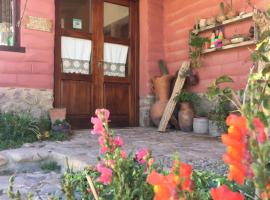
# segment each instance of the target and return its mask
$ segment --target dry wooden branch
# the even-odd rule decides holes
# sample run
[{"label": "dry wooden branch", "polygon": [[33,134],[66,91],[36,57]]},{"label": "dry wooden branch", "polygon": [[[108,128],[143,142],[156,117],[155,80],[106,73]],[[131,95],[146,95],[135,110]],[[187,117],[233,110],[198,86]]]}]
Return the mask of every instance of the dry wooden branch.
[{"label": "dry wooden branch", "polygon": [[95,200],[99,200],[99,197],[98,196],[95,188],[92,180],[90,176],[86,176],[88,183],[92,192],[95,199]]}]

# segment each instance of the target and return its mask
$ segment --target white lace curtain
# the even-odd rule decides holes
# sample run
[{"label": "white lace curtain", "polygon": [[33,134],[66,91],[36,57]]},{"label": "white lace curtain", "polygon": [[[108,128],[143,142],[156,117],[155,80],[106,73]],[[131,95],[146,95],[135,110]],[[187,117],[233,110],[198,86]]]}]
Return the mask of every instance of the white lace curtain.
[{"label": "white lace curtain", "polygon": [[92,49],[92,41],[90,40],[76,38],[63,36],[61,38],[61,55],[62,59],[63,71],[65,73],[70,73],[89,74],[90,72],[90,64]]},{"label": "white lace curtain", "polygon": [[109,43],[105,43],[104,46],[104,75],[112,76],[125,77],[126,66],[128,54],[128,46],[116,44]]}]

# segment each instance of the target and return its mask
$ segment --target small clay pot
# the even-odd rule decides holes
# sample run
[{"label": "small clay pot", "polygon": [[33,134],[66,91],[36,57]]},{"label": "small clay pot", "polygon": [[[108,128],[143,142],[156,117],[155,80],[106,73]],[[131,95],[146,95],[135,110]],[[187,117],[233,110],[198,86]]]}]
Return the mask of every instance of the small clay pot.
[{"label": "small clay pot", "polygon": [[217,19],[217,22],[221,23],[225,21],[227,19],[225,15],[224,14],[220,14],[222,15],[217,16],[216,21]]},{"label": "small clay pot", "polygon": [[180,105],[180,109],[178,113],[178,120],[179,126],[181,131],[187,132],[191,132],[193,129],[193,125],[194,111],[193,107],[190,102],[181,102]]},{"label": "small clay pot", "polygon": [[236,17],[238,14],[239,13],[234,10],[230,10],[227,14],[226,16],[228,19],[232,19]]},{"label": "small clay pot", "polygon": [[66,108],[54,108],[49,110],[49,114],[51,121],[52,124],[56,123],[54,122],[58,120],[60,121],[64,121],[66,118]]},{"label": "small clay pot", "polygon": [[213,17],[208,19],[207,20],[206,22],[208,26],[215,25],[216,23],[216,19],[217,18]]}]

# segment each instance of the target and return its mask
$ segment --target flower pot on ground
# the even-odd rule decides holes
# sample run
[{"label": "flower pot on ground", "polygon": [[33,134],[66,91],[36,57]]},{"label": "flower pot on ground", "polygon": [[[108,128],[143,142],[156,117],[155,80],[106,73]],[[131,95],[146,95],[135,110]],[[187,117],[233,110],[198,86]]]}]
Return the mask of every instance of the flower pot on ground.
[{"label": "flower pot on ground", "polygon": [[162,76],[158,77],[154,77],[152,80],[154,91],[156,102],[151,106],[150,111],[150,115],[151,119],[154,124],[154,125],[158,126],[163,114],[167,104],[169,100],[170,90],[171,82],[173,78],[173,76],[168,74],[168,71],[164,63],[164,61],[159,61],[160,69],[162,73]]},{"label": "flower pot on ground", "polygon": [[209,122],[208,118],[207,117],[207,112],[204,110],[203,105],[197,104],[200,106],[196,108],[196,116],[193,120],[193,132],[197,134],[208,134]]},{"label": "flower pot on ground", "polygon": [[54,124],[57,120],[62,121],[64,121],[66,118],[66,108],[52,108],[54,109],[50,109],[49,112],[50,119],[52,124]]},{"label": "flower pot on ground", "polygon": [[181,93],[176,96],[175,101],[179,102],[180,106],[179,106],[180,108],[178,114],[178,120],[179,126],[181,131],[187,132],[191,132],[193,128],[193,124],[194,112],[193,104],[197,102],[198,97],[195,93],[191,93],[184,91],[181,92]]}]

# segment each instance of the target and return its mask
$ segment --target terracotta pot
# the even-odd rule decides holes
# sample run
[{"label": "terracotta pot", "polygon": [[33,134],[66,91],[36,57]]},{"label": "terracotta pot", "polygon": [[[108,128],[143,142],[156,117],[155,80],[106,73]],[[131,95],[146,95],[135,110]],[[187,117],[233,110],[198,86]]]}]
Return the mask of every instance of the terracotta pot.
[{"label": "terracotta pot", "polygon": [[165,109],[168,102],[168,100],[166,101],[159,101],[161,100],[157,101],[151,106],[150,111],[150,116],[152,121],[155,126],[159,126],[159,124]]},{"label": "terracotta pot", "polygon": [[157,100],[165,101],[169,99],[169,95],[170,89],[171,81],[173,78],[173,76],[171,75],[163,75],[165,76],[158,77],[154,77],[152,80],[154,88],[154,92]]},{"label": "terracotta pot", "polygon": [[226,17],[229,19],[235,18],[238,14],[239,13],[234,10],[230,10],[227,14]]},{"label": "terracotta pot", "polygon": [[66,118],[66,108],[54,108],[49,110],[49,114],[51,121],[52,124],[56,123],[54,122],[58,120],[60,121],[64,121]]},{"label": "terracotta pot", "polygon": [[194,111],[193,107],[190,102],[181,102],[180,105],[180,109],[178,113],[178,120],[179,126],[181,131],[187,132],[191,132],[193,128],[193,125]]},{"label": "terracotta pot", "polygon": [[227,19],[225,15],[224,14],[220,14],[222,15],[217,16],[216,21],[217,19],[217,22],[221,23]]},{"label": "terracotta pot", "polygon": [[154,88],[154,92],[156,97],[156,101],[151,107],[150,112],[150,116],[154,125],[158,126],[161,119],[164,111],[169,99],[170,91],[171,81],[173,78],[173,76],[171,75],[164,75],[166,76],[156,77],[152,79]]}]

